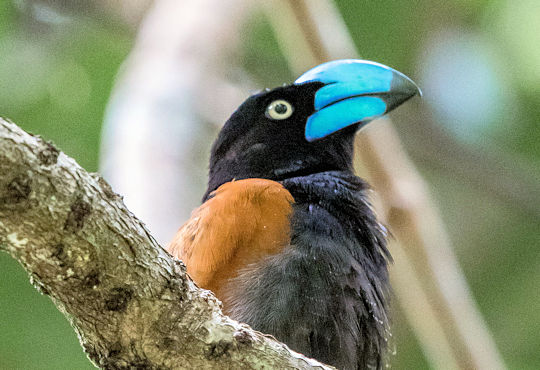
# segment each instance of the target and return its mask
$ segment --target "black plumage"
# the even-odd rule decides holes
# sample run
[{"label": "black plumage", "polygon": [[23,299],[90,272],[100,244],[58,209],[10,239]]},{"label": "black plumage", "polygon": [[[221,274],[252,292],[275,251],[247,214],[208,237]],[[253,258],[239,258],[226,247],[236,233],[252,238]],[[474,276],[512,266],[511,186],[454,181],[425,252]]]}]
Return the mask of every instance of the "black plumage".
[{"label": "black plumage", "polygon": [[237,295],[230,310],[232,317],[248,324],[260,331],[272,334],[295,350],[341,369],[356,369],[379,368],[383,367],[389,333],[389,326],[387,310],[388,285],[387,262],[389,256],[386,245],[384,228],[378,223],[367,201],[365,182],[347,171],[330,171],[281,180],[296,200],[291,223],[291,244],[283,253],[269,258],[239,275],[231,284],[243,294]]},{"label": "black plumage", "polygon": [[[368,202],[366,183],[354,175],[352,167],[353,143],[357,125],[353,125],[315,142],[307,142],[303,136],[306,118],[313,113],[313,95],[322,84],[316,82],[282,87],[254,95],[238,108],[226,124],[213,147],[210,164],[210,177],[205,199],[220,185],[231,180],[256,177],[280,181],[295,199],[291,221],[291,245],[282,253],[266,259],[242,272],[229,285],[238,292],[229,311],[233,318],[249,324],[258,331],[272,334],[295,350],[342,369],[382,368],[389,330],[387,307],[388,288],[386,236],[383,228],[378,222]],[[274,121],[265,116],[265,108],[275,99],[286,99],[294,108],[294,112],[289,119]]]}]

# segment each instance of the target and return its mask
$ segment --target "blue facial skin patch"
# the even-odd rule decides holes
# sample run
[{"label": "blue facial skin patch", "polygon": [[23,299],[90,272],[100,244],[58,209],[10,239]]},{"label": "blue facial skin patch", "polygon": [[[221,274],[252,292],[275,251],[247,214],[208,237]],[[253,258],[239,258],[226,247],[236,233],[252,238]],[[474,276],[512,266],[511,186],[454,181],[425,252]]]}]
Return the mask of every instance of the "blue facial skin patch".
[{"label": "blue facial skin patch", "polygon": [[326,84],[315,93],[314,105],[315,111],[308,119],[306,126],[305,136],[308,141],[312,141],[322,138],[350,125],[361,122],[367,122],[383,115],[414,95],[420,92],[418,88],[408,77],[399,72],[381,64],[362,60],[349,59],[334,61],[322,64],[306,72],[296,80],[295,85],[310,82],[321,82]]},{"label": "blue facial skin patch", "polygon": [[309,117],[306,124],[305,133],[306,140],[310,142],[320,139],[350,125],[360,122],[367,123],[373,119],[384,114],[386,110],[386,103],[378,97],[364,96],[362,97],[354,97],[340,101],[324,109],[317,111]]}]

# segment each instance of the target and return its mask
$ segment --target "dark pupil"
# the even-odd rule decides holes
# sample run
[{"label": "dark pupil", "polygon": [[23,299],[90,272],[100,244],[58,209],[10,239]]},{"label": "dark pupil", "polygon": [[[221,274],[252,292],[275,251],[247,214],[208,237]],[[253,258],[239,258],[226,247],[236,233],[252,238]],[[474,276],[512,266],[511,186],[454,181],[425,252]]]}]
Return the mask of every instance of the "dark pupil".
[{"label": "dark pupil", "polygon": [[287,106],[285,104],[279,103],[281,104],[277,104],[274,109],[276,113],[281,114],[285,113],[287,110]]}]

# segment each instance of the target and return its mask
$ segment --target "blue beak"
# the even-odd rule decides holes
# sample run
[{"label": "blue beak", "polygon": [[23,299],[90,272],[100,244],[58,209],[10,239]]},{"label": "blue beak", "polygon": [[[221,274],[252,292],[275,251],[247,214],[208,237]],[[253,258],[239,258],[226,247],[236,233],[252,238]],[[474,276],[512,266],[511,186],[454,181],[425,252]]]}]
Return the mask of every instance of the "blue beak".
[{"label": "blue beak", "polygon": [[326,84],[316,92],[314,103],[315,112],[308,118],[305,130],[305,138],[311,142],[325,137],[341,129],[354,124],[359,123],[363,126],[372,120],[382,116],[417,94],[421,95],[421,91],[413,81],[403,74],[384,65],[369,61],[349,59],[328,62],[320,65],[306,72],[296,80],[294,84],[301,84],[311,82],[321,82]]}]

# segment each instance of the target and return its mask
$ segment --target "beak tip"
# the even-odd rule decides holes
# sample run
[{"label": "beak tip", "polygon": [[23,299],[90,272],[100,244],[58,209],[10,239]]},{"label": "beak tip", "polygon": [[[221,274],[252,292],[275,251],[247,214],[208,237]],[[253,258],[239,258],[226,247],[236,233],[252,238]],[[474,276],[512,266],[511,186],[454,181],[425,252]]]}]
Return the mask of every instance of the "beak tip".
[{"label": "beak tip", "polygon": [[416,95],[422,97],[423,93],[416,83],[411,79],[405,75],[399,72],[395,71],[392,81],[390,90],[397,92],[408,97],[412,97]]},{"label": "beak tip", "polygon": [[423,93],[419,86],[415,84],[416,88],[416,95],[417,95],[421,98],[423,98]]},{"label": "beak tip", "polygon": [[387,112],[395,108],[416,95],[422,98],[423,93],[416,83],[408,77],[401,73],[394,70],[394,75],[391,84],[390,90],[390,94],[385,97],[388,105]]}]

